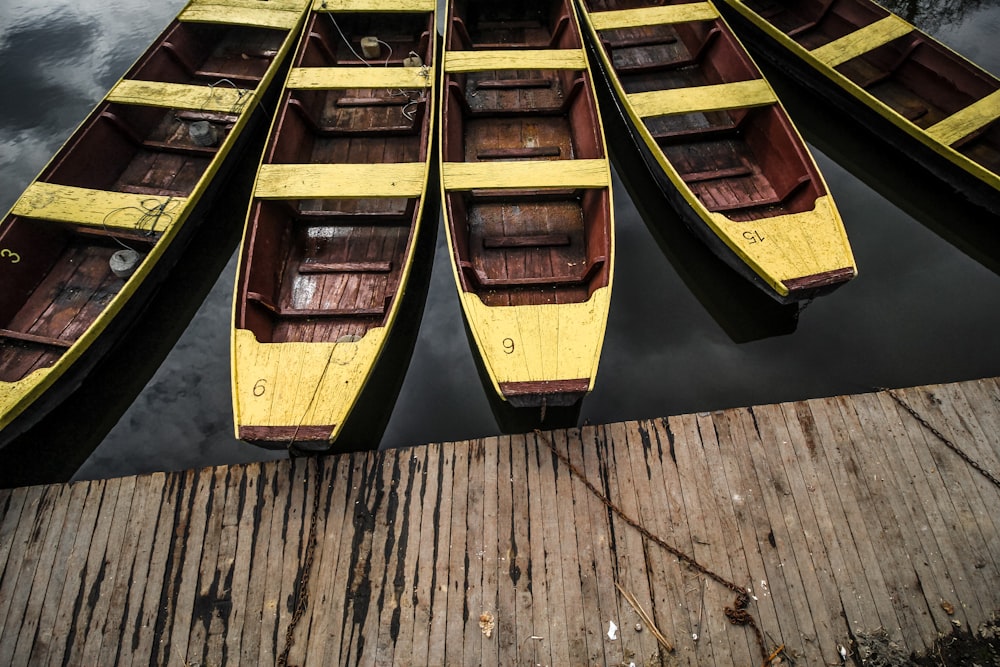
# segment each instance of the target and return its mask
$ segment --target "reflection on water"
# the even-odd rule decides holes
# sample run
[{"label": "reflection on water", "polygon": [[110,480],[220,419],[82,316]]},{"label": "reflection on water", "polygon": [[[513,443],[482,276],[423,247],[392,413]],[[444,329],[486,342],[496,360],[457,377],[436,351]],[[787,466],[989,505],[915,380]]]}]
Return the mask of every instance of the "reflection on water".
[{"label": "reflection on water", "polygon": [[[854,141],[851,127],[788,105],[812,145],[852,240],[861,275],[857,279],[794,314],[779,309],[730,275],[730,270],[696,243],[616,148],[615,204],[618,253],[612,308],[596,388],[573,417],[580,422],[606,422],[862,391],[878,386],[901,386],[1000,375],[1000,348],[995,341],[1000,318],[1000,278],[989,259],[997,242],[988,235],[962,239],[941,231],[958,218],[976,217],[959,202],[911,177],[871,179],[896,168],[872,142]],[[230,240],[200,247],[213,261],[192,262],[170,304],[160,310],[120,369],[125,380],[150,377],[139,394],[123,380],[109,395],[122,395],[129,408],[105,400],[85,402],[82,414],[64,418],[70,431],[102,441],[75,476],[89,478],[262,459],[282,455],[239,443],[232,436],[228,346],[235,261],[230,261],[240,223],[227,223]],[[0,77],[11,95],[0,109],[0,205],[6,208],[107,88],[184,3],[178,0],[151,6],[138,0],[43,7],[45,16],[58,21],[58,41],[31,28],[43,8],[0,4]],[[411,358],[390,362],[405,375],[381,441],[382,448],[469,438],[532,427],[533,416],[494,414],[466,338],[443,233],[438,232],[426,299]],[[1000,69],[994,38],[1000,30],[1000,1],[980,3],[923,3],[915,17],[941,17],[941,25],[921,25],[995,72]],[[181,328],[207,291],[207,296],[161,364],[153,351],[161,333],[169,345],[169,325]],[[50,440],[45,456],[77,466],[63,439]],[[956,6],[977,7],[964,17],[950,18]],[[240,204],[232,204],[235,219],[242,219]]]}]

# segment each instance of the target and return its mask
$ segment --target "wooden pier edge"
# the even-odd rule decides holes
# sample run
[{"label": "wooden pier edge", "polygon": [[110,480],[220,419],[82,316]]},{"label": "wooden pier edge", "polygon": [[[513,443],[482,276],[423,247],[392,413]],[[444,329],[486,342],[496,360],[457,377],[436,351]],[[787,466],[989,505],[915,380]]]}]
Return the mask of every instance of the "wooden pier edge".
[{"label": "wooden pier edge", "polygon": [[[781,645],[784,664],[839,664],[856,640],[881,632],[904,653],[922,652],[956,629],[974,632],[1000,609],[1000,383],[987,379],[408,448],[0,491],[0,665],[50,664],[531,665],[761,665],[763,658],[752,629],[729,623],[723,609],[734,605],[734,592],[719,579],[745,589],[768,654]],[[650,621],[673,649],[656,640]]]}]

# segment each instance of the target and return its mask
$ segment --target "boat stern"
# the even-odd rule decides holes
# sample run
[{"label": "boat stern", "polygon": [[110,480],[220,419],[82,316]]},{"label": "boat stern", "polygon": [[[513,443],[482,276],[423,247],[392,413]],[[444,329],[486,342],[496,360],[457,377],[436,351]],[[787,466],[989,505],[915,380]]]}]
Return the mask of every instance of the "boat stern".
[{"label": "boat stern", "polygon": [[832,290],[857,276],[857,269],[852,250],[841,218],[829,194],[815,199],[815,205],[811,210],[749,221],[734,221],[721,214],[711,213],[713,225],[729,247],[774,291],[774,295],[780,302],[792,302],[814,297]]},{"label": "boat stern", "polygon": [[249,329],[233,329],[233,354],[234,414],[236,438],[267,448],[283,449],[293,445],[297,448],[323,451],[331,449],[364,387],[384,344],[385,328],[370,330],[362,339],[325,343],[260,343]]}]

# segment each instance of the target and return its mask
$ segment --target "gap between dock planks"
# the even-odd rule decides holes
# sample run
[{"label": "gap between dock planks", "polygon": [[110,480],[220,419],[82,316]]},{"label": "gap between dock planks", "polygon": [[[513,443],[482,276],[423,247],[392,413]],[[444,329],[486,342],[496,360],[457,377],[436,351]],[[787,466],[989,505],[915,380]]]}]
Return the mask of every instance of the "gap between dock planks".
[{"label": "gap between dock planks", "polygon": [[[642,536],[548,449],[551,442],[616,507],[659,537],[753,594],[751,609],[770,646],[782,643],[799,664],[835,664],[853,636],[882,629],[907,651],[923,651],[956,626],[973,630],[1000,607],[1000,490],[962,460],[885,391],[543,433],[503,436],[393,450],[0,491],[0,664],[273,664],[284,648],[304,576],[308,575],[304,613],[292,631],[289,665],[368,664],[674,664],[726,666],[761,664],[753,634],[726,621],[722,611],[733,595]],[[995,378],[893,392],[994,475],[1000,472],[1000,388]],[[668,655],[615,584],[628,592],[675,647]]]}]

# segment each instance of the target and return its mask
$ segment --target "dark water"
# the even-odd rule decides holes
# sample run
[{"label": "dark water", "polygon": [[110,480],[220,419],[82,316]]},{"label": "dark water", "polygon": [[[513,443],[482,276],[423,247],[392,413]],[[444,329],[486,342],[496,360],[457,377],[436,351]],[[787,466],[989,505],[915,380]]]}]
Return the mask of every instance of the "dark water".
[{"label": "dark water", "polygon": [[[691,238],[628,155],[616,155],[615,205],[618,248],[613,302],[596,389],[584,402],[576,419],[599,423],[863,391],[882,386],[904,386],[1000,375],[1000,228],[997,214],[970,207],[921,173],[901,166],[873,141],[780,78],[775,85],[813,150],[846,223],[861,277],[800,311],[780,307],[742,282]],[[177,291],[157,300],[124,351],[74,399],[82,409],[63,413],[37,440],[37,455],[22,465],[23,481],[94,478],[283,457],[239,442],[232,435],[229,371],[229,340],[235,245],[243,214],[238,184],[224,208],[231,219],[199,240],[184,266]],[[0,207],[6,209],[88,111],[180,8],[181,0],[158,3],[129,0],[36,3],[6,0],[0,4],[0,76],[5,94],[0,106]],[[433,258],[422,319],[410,318],[415,340],[410,361],[405,342],[392,364],[402,383],[395,402],[382,400],[388,420],[381,448],[478,437],[517,427],[492,409],[468,344],[441,232]],[[1000,0],[981,3],[926,1],[894,6],[900,13],[994,73],[1000,72]],[[612,146],[624,144],[609,127]]]}]

